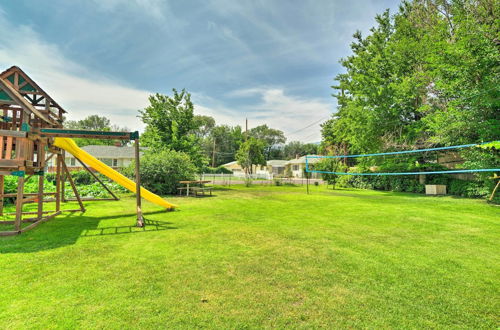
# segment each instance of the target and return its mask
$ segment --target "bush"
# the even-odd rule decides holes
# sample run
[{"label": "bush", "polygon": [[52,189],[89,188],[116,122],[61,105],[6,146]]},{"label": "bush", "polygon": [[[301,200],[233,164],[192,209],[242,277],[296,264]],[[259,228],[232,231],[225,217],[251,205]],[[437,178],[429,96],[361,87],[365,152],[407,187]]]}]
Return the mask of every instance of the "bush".
[{"label": "bush", "polygon": [[[177,190],[181,185],[178,181],[187,180],[193,180],[196,172],[196,168],[190,158],[186,153],[167,150],[153,151],[151,150],[145,154],[141,161],[140,165],[141,183],[147,189],[158,194],[175,194]],[[133,163],[122,171],[124,174],[134,180],[135,178],[135,164]]]},{"label": "bush", "polygon": [[207,167],[203,169],[203,172],[209,174],[230,174],[234,173],[230,170],[222,166],[219,166],[215,168],[211,167]]},{"label": "bush", "polygon": [[85,185],[92,184],[97,181],[95,179],[88,171],[84,170],[79,170],[81,171],[74,171],[70,172],[71,175],[76,185]]}]

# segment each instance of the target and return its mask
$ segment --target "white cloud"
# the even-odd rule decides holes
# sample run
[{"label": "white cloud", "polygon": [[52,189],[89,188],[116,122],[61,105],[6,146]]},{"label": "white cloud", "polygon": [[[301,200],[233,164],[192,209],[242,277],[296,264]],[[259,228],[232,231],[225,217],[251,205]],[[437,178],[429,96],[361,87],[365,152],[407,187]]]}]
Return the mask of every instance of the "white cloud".
[{"label": "white cloud", "polygon": [[[128,86],[122,82],[111,79],[99,72],[92,71],[65,57],[57,46],[43,41],[43,38],[28,26],[13,26],[6,19],[0,9],[0,31],[5,32],[0,35],[0,71],[14,65],[19,66],[37,82],[68,111],[68,119],[82,119],[91,114],[98,114],[110,118],[113,124],[139,130],[143,130],[143,125],[137,117],[137,111],[148,105],[148,96],[153,92]],[[334,105],[318,99],[304,98],[288,95],[283,87],[259,87],[232,91],[226,95],[237,99],[247,97],[258,100],[257,104],[240,107],[236,109],[230,108],[208,96],[193,92],[196,113],[213,116],[219,124],[237,125],[244,126],[247,116],[250,128],[263,124],[283,130],[287,134],[288,140],[300,140],[304,142],[314,142],[320,140],[319,122],[303,130],[299,130],[310,124],[329,117]],[[109,3],[119,3],[114,0],[105,0]]]},{"label": "white cloud", "polygon": [[166,21],[167,17],[165,14],[165,8],[166,2],[162,0],[96,0],[92,1],[97,5],[97,8],[106,11],[114,11],[118,9],[127,9],[131,11],[146,15],[151,17],[159,22],[163,22]]},{"label": "white cloud", "polygon": [[[245,117],[249,119],[249,128],[264,124],[284,131],[288,141],[297,140],[304,142],[317,142],[321,140],[320,123],[329,118],[334,108],[334,105],[318,99],[303,98],[287,95],[283,88],[258,87],[254,88],[243,89],[232,91],[226,95],[236,98],[245,97],[258,97],[260,101],[256,104],[247,106],[237,112],[221,107],[204,107],[201,109],[205,114],[213,116],[217,119],[222,117],[225,123],[237,124],[243,126],[245,121]],[[207,99],[205,103],[211,103]]]},{"label": "white cloud", "polygon": [[110,118],[113,123],[122,126],[126,126],[131,129],[141,129],[142,125],[136,116],[138,110],[147,105],[150,92],[127,86],[122,83],[111,80],[98,72],[91,72],[73,61],[66,59],[57,46],[42,41],[41,37],[28,26],[11,26],[0,11],[0,31],[6,31],[0,34],[0,72],[13,65],[19,66],[38,83],[62,106],[68,111],[68,119],[81,119],[92,114],[104,115]]}]

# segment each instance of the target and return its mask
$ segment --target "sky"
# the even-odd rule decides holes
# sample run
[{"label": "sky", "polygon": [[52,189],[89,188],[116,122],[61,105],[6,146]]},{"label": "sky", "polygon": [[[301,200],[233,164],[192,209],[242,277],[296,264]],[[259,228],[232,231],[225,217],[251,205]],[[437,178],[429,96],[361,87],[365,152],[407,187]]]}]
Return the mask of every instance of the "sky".
[{"label": "sky", "polygon": [[317,142],[321,140],[320,125],[336,111],[336,100],[331,95],[335,76],[343,71],[338,60],[349,55],[353,32],[360,30],[365,36],[375,22],[374,17],[386,9],[397,10],[399,0],[202,0],[198,1],[136,0],[37,0],[1,0],[0,5],[0,72],[13,65],[19,66],[68,111],[68,119],[77,120],[95,114],[110,118],[113,124],[141,131],[145,128],[136,114],[148,105],[148,96],[155,93],[171,95],[173,88],[191,92],[196,114],[213,116],[218,124],[244,126],[247,117],[250,128],[263,124],[284,131],[288,141]]}]

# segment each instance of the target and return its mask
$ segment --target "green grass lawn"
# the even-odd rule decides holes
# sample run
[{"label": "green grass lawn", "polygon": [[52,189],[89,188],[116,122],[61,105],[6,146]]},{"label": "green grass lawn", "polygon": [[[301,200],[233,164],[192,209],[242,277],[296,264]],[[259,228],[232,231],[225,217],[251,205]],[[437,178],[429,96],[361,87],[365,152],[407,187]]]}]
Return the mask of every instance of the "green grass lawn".
[{"label": "green grass lawn", "polygon": [[135,220],[133,196],[125,196],[119,202],[88,202],[86,214],[62,215],[20,236],[0,238],[0,328],[116,328],[201,327],[224,328],[288,327],[299,328],[322,327],[475,328],[497,328],[500,324],[499,290],[500,286],[499,233],[500,208],[477,200],[358,190],[327,190],[322,187],[313,187],[312,194],[306,196],[304,187],[255,187],[236,187],[216,191],[213,198],[169,198],[180,206],[176,212],[161,212],[161,208],[145,202],[146,219],[153,224],[144,230],[133,227]]}]

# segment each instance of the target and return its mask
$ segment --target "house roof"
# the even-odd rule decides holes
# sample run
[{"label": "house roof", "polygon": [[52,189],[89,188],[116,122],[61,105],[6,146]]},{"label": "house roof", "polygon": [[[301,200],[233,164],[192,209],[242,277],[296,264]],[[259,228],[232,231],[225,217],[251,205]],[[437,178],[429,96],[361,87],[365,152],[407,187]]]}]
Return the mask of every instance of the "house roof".
[{"label": "house roof", "polygon": [[[115,146],[95,145],[88,145],[81,148],[88,153],[97,158],[130,159],[135,158],[135,148],[126,146],[122,147]],[[144,152],[140,152],[141,155]],[[70,154],[68,157],[72,157]]]},{"label": "house roof", "polygon": [[223,167],[228,166],[235,165],[237,162],[238,161],[234,161],[224,164],[220,165],[223,166],[225,166]]},{"label": "house roof", "polygon": [[[306,156],[303,156],[297,159],[293,159],[287,162],[289,163],[286,164],[305,164],[306,162]],[[308,163],[316,163],[320,161],[320,159],[318,158],[308,158]],[[306,155],[309,156],[319,156],[317,155]]]},{"label": "house roof", "polygon": [[283,167],[289,162],[286,160],[268,160],[267,162],[267,166],[268,165],[276,167]]}]

